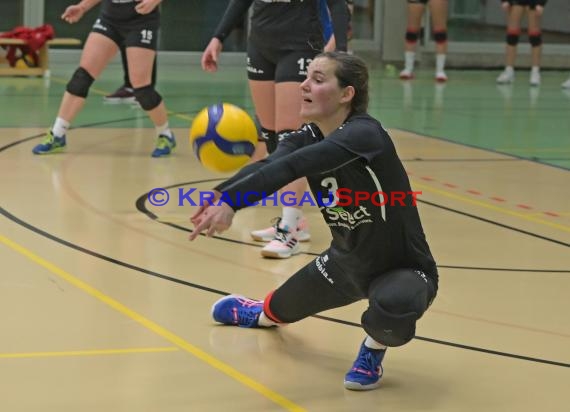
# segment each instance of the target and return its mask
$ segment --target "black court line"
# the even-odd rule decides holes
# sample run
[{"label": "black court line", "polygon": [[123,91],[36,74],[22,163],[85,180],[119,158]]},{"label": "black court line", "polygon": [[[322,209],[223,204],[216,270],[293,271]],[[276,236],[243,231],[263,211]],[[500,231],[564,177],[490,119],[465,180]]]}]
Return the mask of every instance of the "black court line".
[{"label": "black court line", "polygon": [[[185,281],[172,276],[149,270],[96,252],[65,240],[38,228],[18,218],[0,206],[0,214],[23,227],[39,235],[72,249],[113,264],[126,268],[151,276],[204,291],[224,296],[229,295],[230,293],[194,283]],[[565,363],[546,359],[530,357],[504,352],[446,341],[420,336],[415,336],[414,339],[432,343],[500,356],[555,366],[570,368],[570,363]],[[314,315],[313,317],[323,320],[354,327],[363,328],[360,324],[353,322],[343,320],[319,315]]]},{"label": "black court line", "polygon": [[[69,248],[110,263],[130,269],[144,274],[187,286],[200,290],[221,295],[227,295],[230,293],[191,282],[184,281],[173,276],[163,274],[139,267],[99,253],[72,243],[40,229],[20,219],[0,206],[0,213],[13,222],[37,234]],[[427,342],[439,344],[505,357],[550,365],[570,368],[570,364],[566,363],[503,352],[445,341],[415,335],[414,339],[422,340]],[[333,318],[325,317],[318,314],[313,317],[324,320],[361,328],[360,324]],[[39,136],[34,136],[22,139],[17,142],[0,147],[0,153],[8,148],[29,140]],[[138,208],[141,204],[145,206],[144,202],[148,197],[148,193],[139,197],[136,203]],[[147,210],[146,216],[156,216]],[[210,179],[203,182],[221,180],[219,179]],[[191,229],[183,229],[189,231]]]},{"label": "black court line", "polygon": [[426,134],[422,132],[401,128],[390,128],[390,130],[401,131],[415,134],[422,137],[446,142],[452,144],[475,149],[492,153],[494,153],[509,157],[527,161],[538,164],[568,171],[570,171],[570,167],[566,167],[543,162],[535,158],[518,155],[497,150],[466,143],[460,142],[455,141],[448,138],[440,137]]}]

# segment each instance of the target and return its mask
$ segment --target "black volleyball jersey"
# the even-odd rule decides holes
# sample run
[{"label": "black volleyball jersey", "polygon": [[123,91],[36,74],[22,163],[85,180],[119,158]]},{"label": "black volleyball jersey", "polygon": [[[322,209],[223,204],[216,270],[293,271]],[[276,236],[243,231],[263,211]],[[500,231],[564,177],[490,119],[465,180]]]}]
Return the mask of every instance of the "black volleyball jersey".
[{"label": "black volleyball jersey", "polygon": [[136,0],[103,0],[102,2],[101,15],[112,20],[125,21],[131,21],[137,19],[156,19],[159,15],[159,9],[158,5],[150,14],[143,15],[136,12],[135,7],[138,3]]},{"label": "black volleyball jersey", "polygon": [[359,282],[365,283],[381,273],[396,268],[408,268],[422,270],[437,283],[437,269],[424,234],[415,200],[422,195],[412,193],[409,180],[390,137],[378,121],[368,114],[350,116],[346,122],[325,139],[315,124],[304,125],[300,130],[285,135],[274,153],[263,161],[247,166],[236,175],[216,188],[231,200],[229,204],[236,210],[246,205],[240,204],[240,195],[252,189],[264,195],[273,193],[286,184],[300,177],[306,176],[313,196],[332,234],[332,240],[328,255],[341,271],[357,278]]},{"label": "black volleyball jersey", "polygon": [[[223,41],[242,19],[253,2],[253,10],[251,20],[250,40],[258,47],[265,47],[280,50],[303,50],[307,49],[322,50],[324,46],[323,31],[320,19],[319,4],[320,0],[232,0],[213,36]],[[327,0],[330,11],[338,51],[346,51],[347,43],[347,33],[349,16],[345,0]]]}]

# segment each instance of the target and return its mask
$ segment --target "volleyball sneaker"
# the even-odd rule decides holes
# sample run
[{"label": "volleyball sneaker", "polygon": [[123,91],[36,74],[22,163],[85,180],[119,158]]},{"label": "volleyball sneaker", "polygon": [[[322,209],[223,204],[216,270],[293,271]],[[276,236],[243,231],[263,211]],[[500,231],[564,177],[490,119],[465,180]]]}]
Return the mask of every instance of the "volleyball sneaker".
[{"label": "volleyball sneaker", "polygon": [[410,80],[414,78],[414,74],[412,70],[406,69],[405,69],[401,71],[399,75],[399,78],[403,80]]},{"label": "volleyball sneaker", "polygon": [[448,78],[445,72],[443,71],[438,71],[435,75],[435,80],[440,83],[442,83],[447,82]]},{"label": "volleyball sneaker", "polygon": [[[264,242],[268,242],[272,241],[275,237],[276,233],[276,226],[280,224],[281,218],[276,218],[273,222],[275,223],[270,227],[250,232],[251,237],[256,241]],[[297,229],[297,240],[301,242],[305,242],[310,240],[310,234],[308,230],[308,224],[306,218],[302,217],[298,222]]]},{"label": "volleyball sneaker", "polygon": [[66,144],[66,139],[65,135],[61,137],[54,136],[52,131],[50,129],[44,137],[40,144],[35,146],[32,151],[35,154],[46,154],[62,152],[65,148]]},{"label": "volleyball sneaker", "polygon": [[345,375],[344,384],[344,388],[351,390],[359,390],[359,391],[375,389],[380,385],[380,379],[383,373],[383,369],[381,363],[387,350],[378,350],[369,348],[362,342],[358,356],[349,372]]},{"label": "volleyball sneaker", "polygon": [[104,101],[108,103],[136,103],[136,100],[133,89],[124,85],[112,93],[103,97]]},{"label": "volleyball sneaker", "polygon": [[529,81],[530,86],[540,86],[541,82],[541,76],[540,72],[536,70],[532,70],[530,74]]},{"label": "volleyball sneaker", "polygon": [[560,85],[564,89],[570,89],[570,78],[568,79]]},{"label": "volleyball sneaker", "polygon": [[263,311],[263,301],[254,300],[238,295],[229,295],[220,299],[213,304],[211,311],[213,319],[217,322],[228,325],[233,325],[241,327],[254,328],[260,327],[258,324],[259,317]]},{"label": "volleyball sneaker", "polygon": [[514,82],[515,76],[514,70],[507,68],[496,78],[496,83],[501,84],[510,84]]},{"label": "volleyball sneaker", "polygon": [[162,157],[170,155],[174,150],[176,146],[176,141],[174,135],[171,137],[161,134],[157,140],[156,146],[154,150],[151,155],[153,157]]}]

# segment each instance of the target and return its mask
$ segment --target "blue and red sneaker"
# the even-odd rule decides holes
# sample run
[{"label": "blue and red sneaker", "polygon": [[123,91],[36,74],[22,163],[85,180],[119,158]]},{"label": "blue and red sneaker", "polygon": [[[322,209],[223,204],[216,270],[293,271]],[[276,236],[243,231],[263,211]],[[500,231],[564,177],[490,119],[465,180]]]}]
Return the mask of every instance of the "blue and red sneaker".
[{"label": "blue and red sneaker", "polygon": [[212,305],[212,315],[215,321],[223,324],[251,328],[255,328],[259,327],[258,322],[259,317],[263,311],[263,301],[254,300],[238,295],[230,295],[220,299]]},{"label": "blue and red sneaker", "polygon": [[380,384],[380,379],[383,373],[383,369],[381,363],[386,352],[386,349],[381,350],[373,349],[366,347],[363,341],[358,356],[351,369],[345,376],[344,385],[346,389],[353,390],[369,390],[377,388]]}]

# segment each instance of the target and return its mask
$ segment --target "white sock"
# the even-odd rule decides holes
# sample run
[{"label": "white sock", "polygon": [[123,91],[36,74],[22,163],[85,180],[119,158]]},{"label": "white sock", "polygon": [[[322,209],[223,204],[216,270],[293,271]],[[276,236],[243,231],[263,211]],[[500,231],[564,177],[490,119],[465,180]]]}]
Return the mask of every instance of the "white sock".
[{"label": "white sock", "polygon": [[442,72],[444,71],[446,58],[446,54],[437,54],[436,59],[436,73]]},{"label": "white sock", "polygon": [[387,346],[381,344],[373,339],[369,336],[367,336],[365,341],[364,344],[367,347],[371,349],[379,350],[383,350],[387,349]]},{"label": "white sock", "polygon": [[406,51],[405,54],[405,65],[404,70],[411,72],[413,71],[414,67],[415,56],[415,52],[411,51]]},{"label": "white sock", "polygon": [[303,214],[302,210],[294,207],[282,207],[282,214],[281,227],[289,229],[286,230],[296,230],[298,225],[298,220],[302,218]]},{"label": "white sock", "polygon": [[66,133],[70,125],[71,124],[62,118],[58,117],[57,117],[53,126],[51,130],[52,130],[53,135],[58,137],[62,137],[67,134]]},{"label": "white sock", "polygon": [[505,72],[509,74],[514,74],[514,67],[512,66],[506,66],[505,68]]},{"label": "white sock", "polygon": [[279,326],[280,324],[273,321],[266,316],[264,312],[262,312],[258,320],[258,325],[261,327],[266,327]]},{"label": "white sock", "polygon": [[538,66],[532,66],[531,71],[531,73],[537,73],[537,75],[540,71],[540,67]]},{"label": "white sock", "polygon": [[159,136],[162,135],[168,136],[169,138],[173,138],[173,135],[170,129],[169,128],[169,124],[167,121],[166,123],[160,126],[155,126],[157,133]]}]

